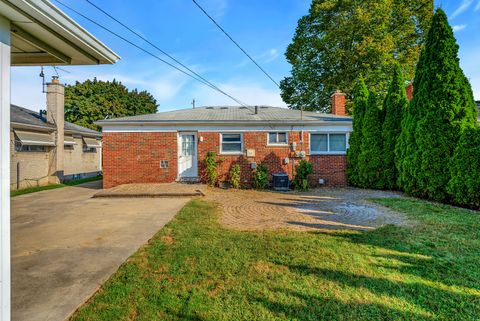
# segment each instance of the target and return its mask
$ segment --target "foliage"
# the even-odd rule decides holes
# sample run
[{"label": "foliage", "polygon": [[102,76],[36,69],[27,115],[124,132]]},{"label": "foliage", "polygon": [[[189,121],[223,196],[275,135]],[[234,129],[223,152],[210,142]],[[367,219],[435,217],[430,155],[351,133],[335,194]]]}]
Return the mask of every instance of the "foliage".
[{"label": "foliage", "polygon": [[381,189],[384,187],[384,183],[382,179],[383,161],[382,125],[383,119],[382,111],[377,107],[377,98],[375,93],[369,92],[368,99],[362,129],[361,153],[358,158],[359,185],[363,187]]},{"label": "foliage", "polygon": [[309,233],[284,230],[278,231],[239,231],[223,228],[218,221],[219,212],[215,205],[200,199],[192,200],[158,233],[125,262],[91,299],[73,315],[72,320],[126,320],[130,319],[153,320],[324,320],[478,320],[480,309],[478,302],[480,285],[480,240],[478,231],[480,216],[469,211],[412,199],[393,198],[374,201],[416,220],[412,227],[385,226],[375,230],[361,233],[349,230]]},{"label": "foliage", "polygon": [[476,209],[480,209],[480,128],[467,128],[463,130],[459,142],[456,146],[454,154],[450,164],[450,168],[451,178],[448,187],[448,191],[452,196],[454,202],[459,205],[471,207]]},{"label": "foliage", "polygon": [[399,65],[398,64],[394,71],[391,84],[385,100],[383,109],[385,113],[385,117],[382,128],[383,148],[383,173],[382,175],[385,189],[396,189],[397,185],[398,173],[396,165],[395,150],[396,144],[401,131],[401,126],[402,112],[408,104],[408,101],[406,96],[405,85],[403,78],[403,74]]},{"label": "foliage", "polygon": [[368,90],[365,85],[363,78],[360,78],[357,82],[354,95],[353,124],[353,130],[349,139],[349,148],[347,151],[347,176],[350,185],[359,186],[358,158],[361,152],[361,144],[363,135],[362,133],[362,129],[366,107],[368,99]]},{"label": "foliage", "polygon": [[13,197],[37,192],[47,190],[55,189],[64,187],[69,186],[73,186],[99,180],[103,178],[100,174],[100,176],[91,177],[80,179],[66,181],[62,184],[50,184],[48,185],[31,187],[23,189],[12,191],[10,192],[10,196]]},{"label": "foliage", "polygon": [[[459,65],[458,52],[458,46],[444,10],[438,9],[435,14],[427,38],[426,45],[419,63],[414,84],[414,90],[410,113],[415,113],[414,117],[408,120],[413,123],[406,125],[408,131],[413,131],[413,141],[407,142],[412,145],[407,147],[413,152],[410,160],[403,161],[408,173],[413,173],[413,189],[408,185],[404,186],[405,191],[413,195],[428,198],[439,201],[448,201],[447,185],[450,179],[449,163],[462,128],[475,126],[477,121],[476,117],[477,111],[470,85]],[[411,137],[412,132],[405,134]]]},{"label": "foliage", "polygon": [[95,78],[92,80],[87,80],[82,83],[77,81],[74,85],[67,85],[65,88],[65,120],[83,126],[96,130],[101,129],[93,122],[107,118],[112,118],[154,113],[156,113],[158,105],[156,101],[151,94],[146,91],[139,91],[135,89],[131,91],[120,82],[115,80],[111,81],[102,81]]},{"label": "foliage", "polygon": [[265,164],[261,163],[259,163],[253,173],[253,184],[254,188],[259,189],[265,189],[269,187],[269,179],[268,168]]},{"label": "foliage", "polygon": [[229,175],[230,179],[230,183],[232,187],[237,189],[240,188],[241,180],[241,168],[239,164],[234,164],[230,170]]},{"label": "foliage", "polygon": [[208,151],[206,155],[204,161],[206,173],[207,184],[211,186],[216,186],[218,182],[218,162],[216,153],[212,151]]},{"label": "foliage", "polygon": [[339,88],[351,98],[354,85],[359,75],[363,75],[368,88],[383,96],[387,92],[390,75],[395,65],[400,63],[407,79],[412,79],[414,75],[414,67],[418,59],[433,12],[433,0],[367,0],[363,1],[351,0],[313,0],[308,14],[300,19],[292,42],[288,47],[286,54],[287,60],[292,66],[291,75],[281,82],[281,94],[283,99],[291,108],[298,109],[303,106],[307,110],[319,110],[327,112],[330,108],[330,94]]},{"label": "foliage", "polygon": [[312,174],[313,172],[313,164],[303,159],[299,162],[299,163],[295,168],[295,174],[294,185],[296,190],[303,191],[307,191],[309,187],[308,180],[308,176]]}]

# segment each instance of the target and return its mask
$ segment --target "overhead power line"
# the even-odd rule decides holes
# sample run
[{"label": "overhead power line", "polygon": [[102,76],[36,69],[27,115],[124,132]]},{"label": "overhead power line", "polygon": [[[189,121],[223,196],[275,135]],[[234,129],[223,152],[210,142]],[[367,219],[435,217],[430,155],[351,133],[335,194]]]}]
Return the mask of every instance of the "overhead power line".
[{"label": "overhead power line", "polygon": [[[107,16],[138,37],[153,47],[184,68],[202,80],[206,83],[212,88],[226,95],[228,95],[215,85],[193,70],[186,65],[181,62],[171,55],[166,52],[150,41],[145,37],[131,28],[108,12],[89,0],[84,0],[88,3]],[[242,102],[241,105],[248,106]],[[239,102],[235,100],[237,103]]]},{"label": "overhead power line", "polygon": [[[104,30],[120,39],[145,53],[149,55],[186,75],[219,92],[231,99],[240,105],[246,107],[251,107],[246,104],[238,99],[232,96],[219,88],[201,76],[194,72],[189,68],[179,62],[171,56],[167,54],[162,50],[156,46],[154,46],[155,48],[186,68],[194,74],[193,75],[181,69],[169,62],[163,59],[157,55],[142,47],[129,40],[122,36],[99,23],[59,0],[54,0],[59,4],[80,16],[94,24]],[[151,44],[150,42],[141,37],[144,40]],[[120,23],[119,21],[116,22]]]},{"label": "overhead power line", "polygon": [[258,64],[241,46],[223,29],[215,20],[212,16],[207,13],[205,9],[201,6],[200,6],[196,0],[192,0],[197,7],[218,27],[241,51],[262,71],[278,88],[279,86],[278,82],[273,79],[267,72],[267,71]]}]

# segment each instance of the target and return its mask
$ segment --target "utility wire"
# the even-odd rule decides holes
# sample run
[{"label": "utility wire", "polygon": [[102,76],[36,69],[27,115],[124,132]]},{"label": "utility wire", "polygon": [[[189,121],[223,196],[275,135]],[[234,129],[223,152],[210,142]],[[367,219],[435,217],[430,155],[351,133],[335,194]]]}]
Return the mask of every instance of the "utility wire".
[{"label": "utility wire", "polygon": [[240,105],[245,107],[249,107],[249,106],[236,98],[232,96],[215,86],[210,83],[203,80],[181,69],[144,48],[136,44],[115,32],[111,30],[90,18],[71,7],[59,0],[54,0],[58,3],[68,9],[87,20],[99,27],[111,34],[133,46],[147,54],[157,59],[173,68],[194,79],[213,89],[218,91],[234,101]]},{"label": "utility wire", "polygon": [[192,0],[197,7],[218,27],[241,51],[262,71],[278,88],[279,86],[278,82],[273,79],[253,58],[229,35],[214,19],[214,18],[209,15],[205,10],[205,9],[198,4],[196,0]]},{"label": "utility wire", "polygon": [[[166,52],[150,41],[145,37],[131,28],[108,12],[89,0],[84,0],[89,4],[94,7],[129,31],[159,51],[178,64],[202,80],[206,83],[212,88],[224,94],[226,94],[219,88],[215,85],[193,70]],[[247,106],[243,101],[241,105]]]}]

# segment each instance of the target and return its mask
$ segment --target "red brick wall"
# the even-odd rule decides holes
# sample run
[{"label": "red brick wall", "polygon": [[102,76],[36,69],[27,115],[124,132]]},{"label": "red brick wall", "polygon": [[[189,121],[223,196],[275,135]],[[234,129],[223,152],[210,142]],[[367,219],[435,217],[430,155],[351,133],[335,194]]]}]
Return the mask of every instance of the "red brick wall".
[{"label": "red brick wall", "polygon": [[[103,182],[104,188],[109,188],[117,185],[129,183],[149,183],[172,182],[177,178],[177,133],[107,133],[103,133],[103,173],[104,177]],[[169,167],[165,169],[160,168],[160,160],[169,160]]]},{"label": "red brick wall", "polygon": [[[177,133],[104,133],[103,140],[104,187],[107,188],[121,184],[130,183],[173,182],[177,177]],[[291,156],[290,146],[267,146],[267,132],[243,132],[243,149],[255,149],[255,157],[247,157],[243,155],[220,155],[220,134],[216,132],[199,132],[197,137],[203,137],[203,141],[198,143],[198,154],[199,176],[205,178],[205,170],[203,161],[208,151],[213,151],[219,154],[219,181],[228,181],[228,174],[233,164],[240,164],[242,171],[241,177],[242,183],[247,184],[251,183],[252,173],[250,162],[265,163],[268,167],[271,173],[287,173],[292,180],[294,172],[293,167],[301,160],[297,158],[290,158],[290,164],[284,164],[284,159]],[[314,165],[314,173],[311,177],[311,185],[317,186],[319,178],[324,178],[328,186],[343,186],[347,185],[345,170],[346,170],[346,156],[340,155],[323,155],[319,156],[306,156]],[[300,137],[302,132],[294,131],[288,133],[289,144],[295,141],[297,145],[297,151],[301,150]],[[304,131],[304,143],[303,150],[309,152],[309,134]],[[169,169],[160,169],[160,160],[169,160]]]},{"label": "red brick wall", "polygon": [[[264,163],[268,166],[270,174],[277,173],[284,173],[288,174],[291,180],[294,175],[294,166],[301,160],[298,158],[290,158],[290,164],[284,164],[284,159],[291,156],[291,151],[290,146],[267,146],[267,132],[243,132],[244,149],[255,149],[255,157],[248,157],[240,155],[217,155],[221,161],[219,164],[219,181],[226,181],[230,178],[228,174],[233,164],[240,164],[242,169],[241,179],[243,183],[251,183],[252,175],[252,171],[250,165],[251,162]],[[346,171],[346,156],[342,155],[323,155],[319,156],[306,156],[313,163],[314,173],[311,177],[311,182],[312,186],[317,186],[320,178],[325,179],[327,185],[332,186],[347,186]],[[205,169],[203,164],[203,160],[208,151],[213,151],[220,154],[220,137],[219,133],[205,132],[201,132],[197,134],[203,137],[203,141],[198,144],[199,166],[199,173],[202,178],[205,174]],[[293,131],[288,133],[289,144],[295,141],[297,144],[297,151],[301,150],[300,142],[301,132],[297,131]],[[309,148],[309,134],[304,131],[304,145],[303,150],[308,152]]]}]

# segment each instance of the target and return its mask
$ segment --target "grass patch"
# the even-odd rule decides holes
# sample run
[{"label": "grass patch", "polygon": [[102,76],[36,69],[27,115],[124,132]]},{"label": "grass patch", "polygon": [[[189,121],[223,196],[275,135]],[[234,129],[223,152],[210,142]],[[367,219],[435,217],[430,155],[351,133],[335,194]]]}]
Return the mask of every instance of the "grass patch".
[{"label": "grass patch", "polygon": [[217,209],[215,205],[199,199],[190,201],[172,221],[126,262],[90,301],[75,313],[74,320],[346,320],[478,320],[480,313],[480,215],[474,212],[415,200],[394,198],[374,201],[404,213],[419,222],[414,228],[388,226],[369,232],[336,231],[331,233],[282,231],[258,232],[242,232],[224,229],[217,222]]},{"label": "grass patch", "polygon": [[67,186],[72,186],[81,184],[93,181],[101,180],[103,176],[95,176],[97,177],[92,177],[75,180],[68,181],[63,183],[64,184],[51,184],[43,186],[32,187],[19,190],[13,191],[10,192],[10,196],[13,197],[26,194],[42,191],[60,188]]}]

